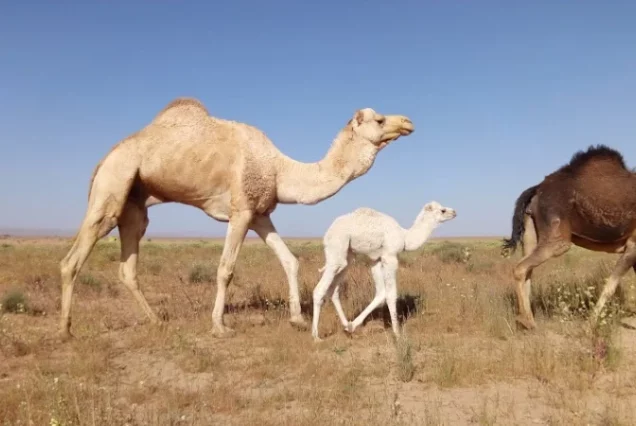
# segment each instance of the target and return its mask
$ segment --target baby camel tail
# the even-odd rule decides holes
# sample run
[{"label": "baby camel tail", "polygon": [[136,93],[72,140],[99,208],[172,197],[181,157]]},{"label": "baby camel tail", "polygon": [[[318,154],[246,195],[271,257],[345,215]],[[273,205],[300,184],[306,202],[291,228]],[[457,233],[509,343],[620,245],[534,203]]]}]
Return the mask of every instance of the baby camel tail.
[{"label": "baby camel tail", "polygon": [[407,117],[398,115],[383,115],[370,108],[358,110],[334,139],[325,157],[316,163],[300,163],[282,154],[262,131],[250,125],[210,116],[204,105],[196,99],[178,98],[170,103],[139,131],[118,143],[95,168],[90,187],[86,213],[70,250],[60,264],[62,293],[59,333],[63,341],[71,336],[71,305],[74,282],[97,241],[118,226],[121,242],[119,278],[132,293],[137,303],[153,324],[159,321],[140,289],[137,277],[137,262],[140,242],[148,225],[148,207],[162,203],[175,202],[198,208],[217,221],[228,223],[226,238],[217,271],[216,284],[216,297],[212,314],[213,334],[219,337],[234,335],[233,330],[223,324],[226,293],[234,273],[234,267],[246,233],[251,229],[275,252],[285,272],[289,286],[290,323],[298,328],[307,329],[307,324],[301,313],[297,278],[298,262],[277,232],[270,218],[278,203],[312,205],[333,196],[349,182],[367,173],[379,152],[392,142],[413,132],[414,126]]},{"label": "baby camel tail", "polygon": [[517,199],[512,221],[512,234],[510,239],[505,239],[502,246],[502,255],[506,256],[512,254],[519,243],[523,248],[523,257],[513,269],[519,311],[516,321],[529,330],[537,327],[530,305],[531,285],[531,276],[533,269],[550,259],[562,255],[568,251],[572,244],[594,251],[621,254],[612,272],[606,281],[596,304],[590,316],[590,321],[595,324],[608,299],[613,296],[622,276],[632,267],[636,272],[636,176],[626,165],[620,152],[603,145],[597,145],[575,153],[569,163],[544,178],[542,182],[525,190]]},{"label": "baby camel tail", "polygon": [[[424,244],[432,233],[440,224],[456,217],[455,210],[433,201],[424,205],[410,229],[403,229],[394,218],[369,208],[360,208],[348,214],[336,218],[325,234],[323,240],[326,263],[321,270],[322,276],[313,292],[313,311],[312,334],[315,341],[320,341],[318,330],[320,311],[327,294],[331,294],[331,298],[339,318],[346,332],[351,333],[364,322],[365,318],[375,309],[385,302],[388,306],[394,335],[399,336],[396,301],[397,297],[397,288],[396,277],[398,266],[398,257],[399,252],[416,250]],[[347,320],[339,298],[339,288],[353,253],[366,254],[374,263],[371,269],[375,290],[375,297],[364,310],[351,322]]]}]

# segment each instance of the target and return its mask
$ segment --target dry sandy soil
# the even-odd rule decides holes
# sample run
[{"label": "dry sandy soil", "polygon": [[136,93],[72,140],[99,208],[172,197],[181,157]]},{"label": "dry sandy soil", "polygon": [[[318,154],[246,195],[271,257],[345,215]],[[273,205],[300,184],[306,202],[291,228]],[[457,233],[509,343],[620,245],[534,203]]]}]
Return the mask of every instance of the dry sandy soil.
[{"label": "dry sandy soil", "polygon": [[[462,239],[429,242],[421,251],[402,255],[398,281],[405,339],[394,342],[384,306],[350,338],[342,332],[331,303],[326,304],[321,317],[322,343],[313,343],[309,331],[298,331],[290,326],[285,304],[288,292],[285,276],[274,255],[259,241],[251,241],[242,251],[230,292],[227,321],[237,332],[235,337],[220,340],[211,336],[211,314],[215,291],[215,268],[222,248],[218,240],[155,240],[142,242],[139,270],[142,287],[153,308],[166,320],[160,328],[149,325],[126,289],[117,282],[118,242],[100,241],[77,281],[73,307],[73,341],[62,344],[53,339],[60,309],[58,263],[72,243],[69,238],[0,238],[0,422],[9,425],[58,425],[357,424],[524,425],[528,424],[611,425],[636,423],[636,331],[620,325],[632,321],[624,312],[630,291],[614,298],[599,329],[590,333],[585,326],[587,312],[616,256],[575,249],[535,271],[533,303],[540,328],[532,333],[515,328],[515,300],[511,293],[511,267],[520,255],[501,259],[497,240]],[[301,259],[299,278],[306,319],[311,321],[311,294],[324,259],[319,240],[289,239],[292,250]],[[366,259],[357,257],[341,297],[350,319],[372,299],[373,289]],[[636,282],[631,271],[622,284],[629,290]]]}]

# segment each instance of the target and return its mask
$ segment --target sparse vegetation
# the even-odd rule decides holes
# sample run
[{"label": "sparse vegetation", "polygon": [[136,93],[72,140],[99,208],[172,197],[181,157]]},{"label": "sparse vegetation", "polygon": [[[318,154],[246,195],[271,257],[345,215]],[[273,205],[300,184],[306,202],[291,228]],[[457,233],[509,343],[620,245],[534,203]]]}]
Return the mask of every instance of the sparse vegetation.
[{"label": "sparse vegetation", "polygon": [[398,378],[403,382],[409,382],[413,377],[415,370],[413,362],[412,345],[407,336],[402,335],[396,339],[397,366],[398,370]]},{"label": "sparse vegetation", "polygon": [[[590,333],[586,328],[588,314],[615,256],[576,249],[534,271],[532,301],[541,332],[527,332],[515,327],[516,301],[512,292],[511,268],[518,257],[500,260],[498,241],[431,242],[429,247],[407,256],[398,271],[399,291],[398,312],[404,328],[402,339],[393,340],[386,306],[379,307],[352,338],[344,333],[331,304],[324,305],[323,343],[313,344],[309,331],[300,332],[288,325],[288,287],[284,271],[265,245],[247,243],[238,260],[235,280],[229,288],[227,321],[238,333],[231,340],[214,339],[210,334],[215,285],[186,285],[213,283],[221,245],[208,242],[173,242],[156,240],[145,245],[138,276],[151,305],[168,321],[161,328],[149,326],[126,288],[117,282],[117,243],[102,241],[79,277],[74,302],[75,340],[61,346],[49,337],[56,331],[60,293],[58,266],[69,241],[20,244],[6,239],[11,248],[0,255],[0,291],[3,314],[0,320],[0,424],[250,424],[355,424],[382,425],[415,424],[630,424],[635,417],[636,331],[619,327],[626,319],[620,297],[612,298],[604,318]],[[307,319],[311,319],[311,294],[324,261],[319,243],[291,240],[291,248],[300,260],[299,277],[301,300]],[[347,317],[353,318],[374,295],[366,260],[353,261],[340,294]],[[636,275],[628,273],[623,280],[628,287],[636,282]],[[47,316],[34,315],[37,305]]]},{"label": "sparse vegetation", "polygon": [[193,265],[190,271],[189,276],[189,283],[212,283],[214,276],[213,271],[210,265],[198,263]]},{"label": "sparse vegetation", "polygon": [[11,290],[3,296],[0,306],[2,312],[13,313],[26,313],[28,308],[27,299],[23,292],[19,290]]},{"label": "sparse vegetation", "polygon": [[443,263],[454,263],[463,264],[468,263],[471,257],[471,250],[465,245],[453,242],[444,242],[435,246],[430,251],[439,258]]},{"label": "sparse vegetation", "polygon": [[78,276],[78,281],[83,285],[95,291],[99,292],[102,288],[102,284],[100,280],[94,275],[90,273],[85,273]]}]

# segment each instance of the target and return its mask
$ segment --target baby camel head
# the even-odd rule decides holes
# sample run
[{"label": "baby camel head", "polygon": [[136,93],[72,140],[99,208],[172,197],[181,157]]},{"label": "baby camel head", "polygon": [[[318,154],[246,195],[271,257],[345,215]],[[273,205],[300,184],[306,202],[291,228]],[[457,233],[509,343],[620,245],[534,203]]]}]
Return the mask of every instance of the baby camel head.
[{"label": "baby camel head", "polygon": [[429,220],[432,219],[438,223],[442,223],[454,219],[457,215],[456,211],[452,208],[443,206],[439,203],[435,201],[432,201],[426,204],[425,204],[418,218],[420,220],[425,218]]}]

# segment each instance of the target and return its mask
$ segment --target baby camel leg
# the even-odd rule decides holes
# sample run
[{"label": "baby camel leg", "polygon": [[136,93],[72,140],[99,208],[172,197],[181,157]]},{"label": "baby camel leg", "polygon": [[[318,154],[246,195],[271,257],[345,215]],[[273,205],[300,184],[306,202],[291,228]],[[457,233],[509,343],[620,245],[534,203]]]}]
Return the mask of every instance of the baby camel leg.
[{"label": "baby camel leg", "polygon": [[335,276],[328,292],[331,292],[331,299],[336,311],[339,318],[343,326],[347,329],[349,322],[344,312],[339,296],[340,285],[345,275],[347,267]]},{"label": "baby camel leg", "polygon": [[391,319],[392,327],[395,336],[398,337],[400,333],[397,315],[397,309],[396,305],[397,299],[397,284],[396,279],[398,267],[398,262],[397,258],[392,256],[383,260],[383,266],[384,278],[386,289],[386,301],[389,311]]},{"label": "baby camel leg", "polygon": [[314,289],[313,294],[313,307],[312,330],[312,336],[315,341],[320,341],[318,333],[318,329],[321,306],[324,304],[325,298],[333,284],[337,285],[339,282],[334,282],[337,276],[346,270],[348,264],[346,259],[346,255],[342,258],[336,258],[335,255],[327,253],[325,266],[320,280]]},{"label": "baby camel leg", "polygon": [[213,335],[217,337],[229,337],[233,335],[234,331],[223,324],[223,319],[227,286],[230,284],[233,277],[235,264],[253,216],[252,212],[248,210],[233,212],[228,224],[226,237],[217,272],[217,288],[214,306],[212,314],[213,328]]},{"label": "baby camel leg", "polygon": [[251,227],[267,245],[273,250],[284,270],[287,277],[289,288],[289,296],[290,320],[291,324],[301,329],[307,329],[307,324],[301,313],[299,290],[297,277],[298,273],[298,260],[291,252],[277,232],[270,218],[266,216],[258,216],[254,219]]},{"label": "baby camel leg", "polygon": [[590,316],[590,320],[593,324],[597,322],[599,315],[607,301],[607,300],[613,296],[620,281],[620,280],[625,273],[636,264],[636,242],[631,240],[627,244],[626,250],[618,260],[612,272],[606,281],[600,296]]},{"label": "baby camel leg", "polygon": [[384,269],[383,261],[377,261],[371,268],[371,272],[375,287],[375,295],[373,300],[369,304],[353,321],[349,323],[347,330],[349,333],[353,333],[357,327],[361,325],[369,314],[387,300],[387,289],[385,283],[386,275]]},{"label": "baby camel leg", "polygon": [[545,241],[540,240],[534,249],[516,265],[513,272],[516,283],[516,288],[519,310],[516,321],[528,329],[532,329],[536,328],[536,323],[533,316],[530,304],[530,289],[529,278],[533,269],[550,259],[550,258],[560,256],[569,250],[571,246],[571,242],[562,238],[559,231],[560,219],[554,219],[551,224]]},{"label": "baby camel leg", "polygon": [[160,322],[159,318],[152,309],[140,289],[137,277],[137,265],[139,249],[139,243],[145,232],[148,224],[147,211],[147,207],[128,202],[125,207],[118,224],[121,242],[121,257],[119,271],[119,279],[130,291],[134,297],[138,305],[146,315],[152,324],[156,324]]}]

